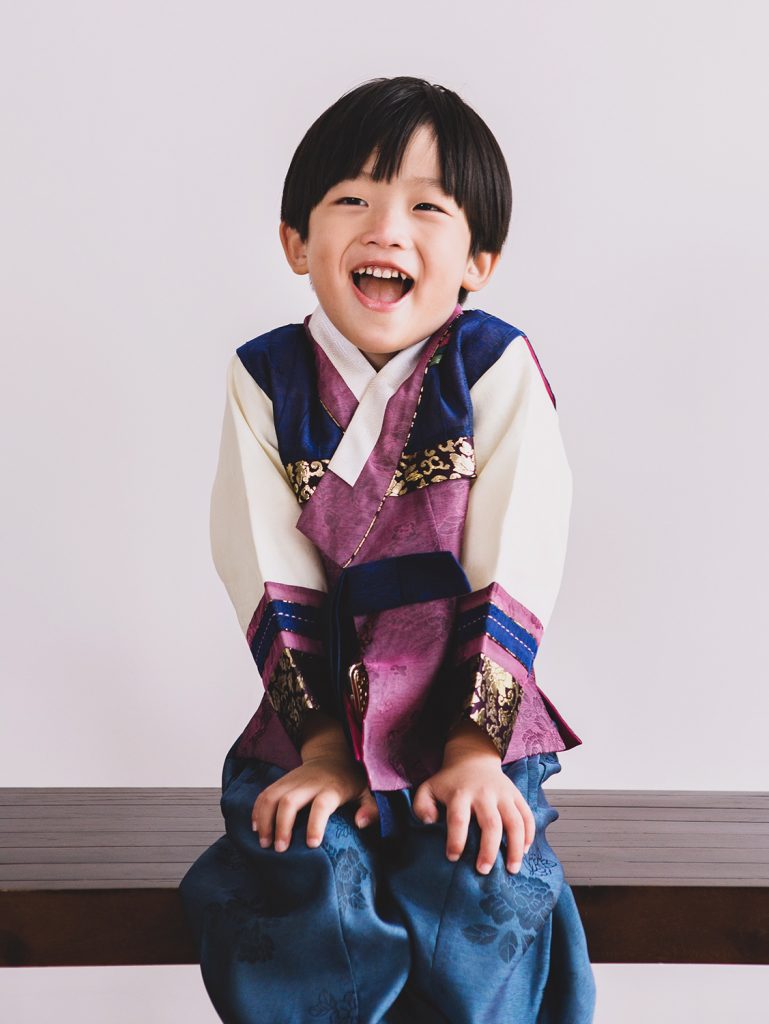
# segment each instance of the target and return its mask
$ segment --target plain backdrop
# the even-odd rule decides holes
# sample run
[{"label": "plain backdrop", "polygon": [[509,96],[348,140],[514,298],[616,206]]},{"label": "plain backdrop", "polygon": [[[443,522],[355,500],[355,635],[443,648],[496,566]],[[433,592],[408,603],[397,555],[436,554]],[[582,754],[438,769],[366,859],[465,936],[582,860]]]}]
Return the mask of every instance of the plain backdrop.
[{"label": "plain backdrop", "polygon": [[[508,159],[515,196],[510,235],[494,279],[466,305],[491,312],[527,332],[555,392],[575,486],[569,550],[561,593],[538,658],[538,681],[584,742],[563,756],[558,788],[769,789],[767,726],[767,328],[767,12],[759,2],[497,2],[384,5],[167,2],[33,2],[3,5],[0,41],[2,159],[0,165],[3,645],[0,784],[7,786],[219,786],[222,758],[261,698],[261,682],[209,553],[208,506],[222,424],[225,365],[237,345],[279,324],[300,321],[316,304],[306,278],[291,274],[277,239],[281,188],[293,151],[311,122],[343,92],[373,77],[412,74],[453,88],[486,119]],[[214,1021],[197,967],[0,971],[0,1006],[8,1023]],[[765,1020],[769,973],[765,968],[597,965],[598,1022]]]}]

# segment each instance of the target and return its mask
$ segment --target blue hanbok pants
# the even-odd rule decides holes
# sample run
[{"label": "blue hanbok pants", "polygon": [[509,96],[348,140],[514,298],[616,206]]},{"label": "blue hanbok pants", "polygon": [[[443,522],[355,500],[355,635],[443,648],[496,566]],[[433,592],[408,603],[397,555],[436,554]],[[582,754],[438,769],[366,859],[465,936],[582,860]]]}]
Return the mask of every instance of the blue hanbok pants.
[{"label": "blue hanbok pants", "polygon": [[502,769],[526,798],[537,822],[535,839],[516,875],[505,870],[505,838],[489,875],[476,870],[481,832],[473,815],[465,849],[458,862],[447,860],[445,808],[436,823],[423,825],[410,808],[414,790],[400,790],[400,835],[382,839],[376,824],[359,831],[352,818],[358,805],[346,804],[331,815],[320,847],[305,845],[309,806],[298,814],[290,846],[284,853],[262,847],[251,827],[251,812],[259,792],[286,773],[275,765],[234,755],[236,740],[224,761],[221,806],[227,832],[195,861],[180,883],[180,894],[197,945],[204,985],[224,1024],[588,1024],[594,1016],[595,985],[583,928],[571,889],[545,832],[558,813],[546,800],[541,784],[561,767],[556,753],[535,754],[505,765]]}]

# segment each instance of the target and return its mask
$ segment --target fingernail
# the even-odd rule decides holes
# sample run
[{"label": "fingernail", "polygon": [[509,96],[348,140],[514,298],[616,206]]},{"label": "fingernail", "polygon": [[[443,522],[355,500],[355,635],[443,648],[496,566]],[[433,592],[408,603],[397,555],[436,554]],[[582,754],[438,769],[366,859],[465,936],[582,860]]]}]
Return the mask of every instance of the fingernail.
[{"label": "fingernail", "polygon": [[489,872],[491,869],[491,865],[488,863],[482,863],[479,867],[479,871],[484,874]]},{"label": "fingernail", "polygon": [[310,847],[317,847],[319,844],[319,840],[314,837],[307,839],[307,845]]},{"label": "fingernail", "polygon": [[270,840],[266,837],[262,836],[259,841],[262,848],[264,848],[270,845]]},{"label": "fingernail", "polygon": [[512,865],[511,869],[512,873],[516,873],[520,870],[521,864],[520,862],[514,862]]},{"label": "fingernail", "polygon": [[459,858],[459,854],[454,853],[451,853],[447,854],[448,859],[453,862],[457,861]]},{"label": "fingernail", "polygon": [[274,847],[276,851],[281,852],[285,850],[287,845],[285,841],[281,839],[275,842]]},{"label": "fingernail", "polygon": [[424,823],[434,823],[436,820],[435,816],[428,814],[423,819]]},{"label": "fingernail", "polygon": [[369,823],[369,819],[367,818],[360,818],[358,821],[358,826],[361,828],[366,827]]},{"label": "fingernail", "polygon": [[257,830],[257,823],[252,821],[252,831],[256,832]]}]

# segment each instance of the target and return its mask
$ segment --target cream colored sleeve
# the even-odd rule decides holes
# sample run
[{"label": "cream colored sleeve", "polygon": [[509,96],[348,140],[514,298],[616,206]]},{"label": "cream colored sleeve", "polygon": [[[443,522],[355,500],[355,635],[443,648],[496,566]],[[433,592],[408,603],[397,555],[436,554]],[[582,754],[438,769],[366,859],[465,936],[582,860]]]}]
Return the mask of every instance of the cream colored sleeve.
[{"label": "cream colored sleeve", "polygon": [[226,397],[218,463],[210,502],[210,534],[213,559],[216,569],[230,596],[244,634],[264,593],[265,582],[270,581],[326,592],[326,578],[317,548],[296,527],[301,509],[280,459],[273,417],[272,402],[253,379],[235,353],[227,368]]},{"label": "cream colored sleeve", "polygon": [[461,561],[474,592],[495,582],[536,616],[546,629],[560,588],[566,555],[573,487],[572,475],[563,445],[557,413],[538,366],[524,338],[520,335],[509,344],[500,358],[478,380],[471,390],[474,415],[474,441],[477,476],[470,489]]}]

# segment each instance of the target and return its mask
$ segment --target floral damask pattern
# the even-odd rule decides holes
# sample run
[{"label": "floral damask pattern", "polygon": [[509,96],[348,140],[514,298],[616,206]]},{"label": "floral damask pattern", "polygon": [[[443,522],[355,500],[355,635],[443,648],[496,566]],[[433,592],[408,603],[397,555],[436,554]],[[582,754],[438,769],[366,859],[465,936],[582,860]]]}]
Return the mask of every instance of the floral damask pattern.
[{"label": "floral damask pattern", "polygon": [[362,886],[371,873],[362,860],[358,849],[353,846],[338,848],[326,843],[325,848],[331,860],[333,865],[340,908],[343,912],[352,909],[363,909],[368,905],[362,890]]},{"label": "floral damask pattern", "polygon": [[521,704],[523,693],[520,683],[507,671],[483,653],[478,653],[461,665],[457,671],[463,681],[462,690],[466,695],[461,710],[454,723],[463,718],[472,720],[487,733],[494,743],[501,757],[505,756]]},{"label": "floral damask pattern", "polygon": [[460,437],[455,439],[449,439],[434,446],[412,453],[402,455],[394,477],[387,492],[387,497],[400,496],[436,483],[452,479],[474,478],[476,474],[474,446],[470,437]]},{"label": "floral damask pattern", "polygon": [[508,874],[502,878],[501,883],[497,881],[480,902],[481,910],[500,925],[516,917],[521,928],[525,930],[538,931],[545,923],[553,904],[552,889],[537,876],[513,875]]},{"label": "floral damask pattern", "polygon": [[349,990],[340,998],[336,998],[324,988],[319,994],[316,1001],[310,1008],[311,1015],[316,1018],[325,1017],[329,1024],[355,1024],[358,1018],[354,990]]},{"label": "floral damask pattern", "polygon": [[300,743],[306,714],[308,710],[321,708],[318,702],[312,694],[306,681],[307,675],[302,663],[306,656],[304,652],[286,647],[282,652],[269,681],[267,691],[269,699],[291,739],[298,748]]},{"label": "floral damask pattern", "polygon": [[559,866],[558,861],[554,859],[536,851],[536,847],[532,846],[527,855],[532,872],[539,876],[553,876],[557,871]]},{"label": "floral damask pattern", "polygon": [[[221,943],[234,934],[237,960],[253,964],[266,962],[273,959],[275,950],[273,939],[265,929],[262,918],[265,909],[263,900],[259,897],[248,898],[236,893],[224,903],[211,902],[205,907],[206,927],[213,933],[211,941]],[[217,938],[217,933],[221,933],[221,938]]]},{"label": "floral damask pattern", "polygon": [[467,940],[477,945],[489,945],[497,942],[497,954],[507,963],[522,955],[545,924],[555,905],[557,894],[554,888],[527,869],[537,868],[528,856],[524,855],[521,872],[513,875],[500,871],[484,878],[480,884],[483,894],[479,901],[479,909],[495,923],[475,922],[463,928],[462,933]]},{"label": "floral damask pattern", "polygon": [[331,459],[321,459],[319,460],[299,460],[286,464],[285,468],[288,478],[300,504],[304,504],[313,494]]}]

